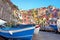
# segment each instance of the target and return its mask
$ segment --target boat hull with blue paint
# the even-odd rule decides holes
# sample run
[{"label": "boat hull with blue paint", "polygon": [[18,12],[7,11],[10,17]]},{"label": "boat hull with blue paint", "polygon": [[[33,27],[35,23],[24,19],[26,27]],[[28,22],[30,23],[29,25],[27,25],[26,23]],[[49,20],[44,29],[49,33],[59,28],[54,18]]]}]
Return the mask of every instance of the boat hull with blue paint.
[{"label": "boat hull with blue paint", "polygon": [[[29,26],[29,25],[28,26],[27,25],[24,25],[24,28],[23,27],[22,28],[19,29],[19,28],[11,28],[8,30],[5,29],[5,30],[0,30],[0,34],[2,36],[10,39],[10,38],[13,38],[14,39],[15,38],[15,39],[18,38],[22,40],[24,40],[24,39],[26,40],[28,39],[31,40],[33,36],[35,27],[31,25]],[[16,29],[16,30],[11,30],[11,29]],[[20,25],[21,28],[21,25]],[[27,26],[27,27],[26,26]]]},{"label": "boat hull with blue paint", "polygon": [[57,25],[48,25],[52,28],[53,28],[54,32],[55,31],[59,30],[57,29]]}]

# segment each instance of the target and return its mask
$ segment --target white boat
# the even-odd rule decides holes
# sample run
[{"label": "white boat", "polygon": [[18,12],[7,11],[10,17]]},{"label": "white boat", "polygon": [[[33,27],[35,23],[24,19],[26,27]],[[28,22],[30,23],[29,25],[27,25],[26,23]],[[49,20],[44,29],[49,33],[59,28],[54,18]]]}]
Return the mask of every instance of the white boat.
[{"label": "white boat", "polygon": [[37,35],[38,35],[40,29],[40,25],[36,25],[35,27],[34,34]]},{"label": "white boat", "polygon": [[0,19],[0,25],[2,25],[8,22],[5,21]]},{"label": "white boat", "polygon": [[58,18],[57,23],[58,32],[60,32],[60,18],[59,20]]}]

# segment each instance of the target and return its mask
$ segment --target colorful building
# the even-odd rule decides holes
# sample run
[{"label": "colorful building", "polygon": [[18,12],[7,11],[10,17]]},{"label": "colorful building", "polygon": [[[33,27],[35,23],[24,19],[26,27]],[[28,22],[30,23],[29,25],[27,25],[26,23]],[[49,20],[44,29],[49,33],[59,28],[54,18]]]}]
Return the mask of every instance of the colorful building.
[{"label": "colorful building", "polygon": [[31,17],[30,19],[31,15],[30,13],[27,12],[29,11],[23,10],[21,14],[22,16],[22,23],[25,24],[31,24]]},{"label": "colorful building", "polygon": [[32,9],[33,21],[34,19],[35,24],[38,24],[39,20],[38,22],[38,9]]}]

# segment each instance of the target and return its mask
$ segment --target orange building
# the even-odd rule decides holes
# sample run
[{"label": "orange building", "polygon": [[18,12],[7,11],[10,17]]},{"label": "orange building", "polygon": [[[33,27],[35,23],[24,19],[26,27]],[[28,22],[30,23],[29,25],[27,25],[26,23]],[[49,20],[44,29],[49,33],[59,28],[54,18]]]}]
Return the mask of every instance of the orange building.
[{"label": "orange building", "polygon": [[23,10],[21,14],[22,16],[22,23],[25,24],[31,24],[31,15],[29,11]]}]

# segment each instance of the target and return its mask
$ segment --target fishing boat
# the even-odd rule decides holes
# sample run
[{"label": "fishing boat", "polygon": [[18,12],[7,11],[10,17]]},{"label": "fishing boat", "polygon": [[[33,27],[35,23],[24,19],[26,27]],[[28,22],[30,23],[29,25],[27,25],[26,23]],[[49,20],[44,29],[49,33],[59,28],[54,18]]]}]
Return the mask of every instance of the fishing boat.
[{"label": "fishing boat", "polygon": [[12,27],[6,27],[0,28],[0,36],[2,36],[9,39],[14,39],[19,40],[17,39],[24,40],[32,40],[33,35],[34,33],[35,25],[33,24],[24,24],[26,25],[22,24],[17,24],[19,25],[15,25]]}]

